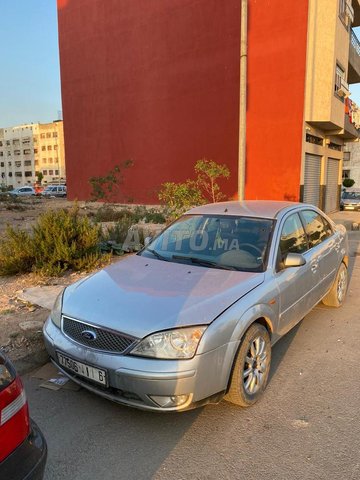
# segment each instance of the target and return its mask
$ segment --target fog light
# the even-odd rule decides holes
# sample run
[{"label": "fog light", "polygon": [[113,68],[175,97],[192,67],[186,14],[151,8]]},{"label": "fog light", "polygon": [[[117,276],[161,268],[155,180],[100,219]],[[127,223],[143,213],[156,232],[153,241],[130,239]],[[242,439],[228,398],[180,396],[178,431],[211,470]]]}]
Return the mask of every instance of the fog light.
[{"label": "fog light", "polygon": [[164,396],[149,396],[156,404],[163,408],[168,408],[177,407],[185,404],[189,399],[190,395],[186,395]]}]

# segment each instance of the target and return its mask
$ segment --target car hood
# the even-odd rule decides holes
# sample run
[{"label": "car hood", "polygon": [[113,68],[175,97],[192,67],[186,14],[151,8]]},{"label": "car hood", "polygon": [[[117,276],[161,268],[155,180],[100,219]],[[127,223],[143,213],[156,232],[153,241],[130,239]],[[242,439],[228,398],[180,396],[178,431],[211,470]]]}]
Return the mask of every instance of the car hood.
[{"label": "car hood", "polygon": [[264,281],[264,274],[224,270],[170,262],[132,255],[68,287],[65,291],[63,301],[63,315],[119,331],[140,338],[156,331],[182,326],[208,324],[232,304]]}]

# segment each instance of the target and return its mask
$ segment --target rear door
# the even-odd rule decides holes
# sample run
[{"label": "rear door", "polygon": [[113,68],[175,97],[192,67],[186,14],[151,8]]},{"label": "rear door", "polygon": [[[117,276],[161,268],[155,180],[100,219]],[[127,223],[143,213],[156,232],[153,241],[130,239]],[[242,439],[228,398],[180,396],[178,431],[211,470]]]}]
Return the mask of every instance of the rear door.
[{"label": "rear door", "polygon": [[334,233],[331,226],[323,216],[317,212],[309,209],[301,211],[301,216],[309,242],[309,253],[318,265],[319,271],[319,284],[315,294],[318,302],[325,295],[333,283],[339,264],[340,239],[338,234]]}]

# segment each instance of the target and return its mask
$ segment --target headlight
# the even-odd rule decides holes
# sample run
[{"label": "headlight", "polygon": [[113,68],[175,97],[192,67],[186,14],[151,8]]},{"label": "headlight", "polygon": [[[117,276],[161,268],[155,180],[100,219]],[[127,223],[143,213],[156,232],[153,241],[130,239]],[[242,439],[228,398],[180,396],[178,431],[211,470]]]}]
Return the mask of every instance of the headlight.
[{"label": "headlight", "polygon": [[203,334],[207,327],[205,326],[200,326],[198,327],[190,327],[156,333],[149,336],[142,340],[130,353],[134,355],[164,359],[187,359],[191,358],[195,355],[198,345]]},{"label": "headlight", "polygon": [[61,320],[62,304],[63,296],[65,289],[57,296],[52,310],[50,316],[54,324],[59,328],[61,327]]}]

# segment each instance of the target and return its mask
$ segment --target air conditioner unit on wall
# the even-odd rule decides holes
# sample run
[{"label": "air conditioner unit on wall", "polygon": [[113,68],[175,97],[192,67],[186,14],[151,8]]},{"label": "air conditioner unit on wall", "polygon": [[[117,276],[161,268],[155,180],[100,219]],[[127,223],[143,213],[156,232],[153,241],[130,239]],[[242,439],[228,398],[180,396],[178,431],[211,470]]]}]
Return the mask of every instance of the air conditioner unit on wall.
[{"label": "air conditioner unit on wall", "polygon": [[349,87],[348,83],[344,80],[342,78],[340,88],[338,89],[336,93],[340,96],[344,97],[348,97],[350,94]]}]

